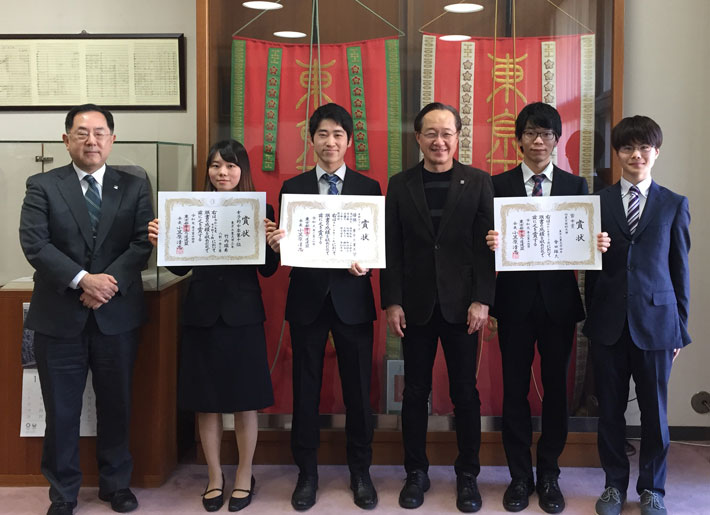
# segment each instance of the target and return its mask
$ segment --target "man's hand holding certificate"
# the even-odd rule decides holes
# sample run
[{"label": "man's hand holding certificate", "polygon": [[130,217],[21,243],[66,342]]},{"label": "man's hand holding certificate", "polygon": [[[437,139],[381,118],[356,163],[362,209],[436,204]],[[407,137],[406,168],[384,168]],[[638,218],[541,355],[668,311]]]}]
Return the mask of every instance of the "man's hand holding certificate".
[{"label": "man's hand holding certificate", "polygon": [[316,268],[351,268],[353,262],[364,268],[385,268],[384,200],[383,196],[283,194],[281,201],[280,227],[285,230],[285,235],[280,241],[281,261],[283,265]]},{"label": "man's hand holding certificate", "polygon": [[546,196],[542,197],[511,197],[494,199],[494,224],[499,234],[496,255],[496,271],[549,270],[571,269],[576,270],[592,269],[600,270],[602,262],[597,240],[601,225],[599,201],[598,196]]}]

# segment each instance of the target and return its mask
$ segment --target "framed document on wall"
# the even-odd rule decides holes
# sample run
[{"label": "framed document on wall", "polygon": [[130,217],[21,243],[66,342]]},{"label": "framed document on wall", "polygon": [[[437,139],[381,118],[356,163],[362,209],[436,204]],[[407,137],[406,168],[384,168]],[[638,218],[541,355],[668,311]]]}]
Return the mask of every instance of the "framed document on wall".
[{"label": "framed document on wall", "polygon": [[30,35],[0,34],[0,110],[65,110],[77,104],[92,103],[116,110],[184,110],[186,106],[185,81],[185,51],[183,34],[124,34]]}]

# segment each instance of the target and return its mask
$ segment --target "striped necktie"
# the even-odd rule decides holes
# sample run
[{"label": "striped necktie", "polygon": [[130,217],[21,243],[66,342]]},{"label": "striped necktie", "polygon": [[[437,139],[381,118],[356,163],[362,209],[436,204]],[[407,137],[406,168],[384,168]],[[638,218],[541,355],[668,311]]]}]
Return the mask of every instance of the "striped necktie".
[{"label": "striped necktie", "polygon": [[85,198],[92,227],[94,234],[96,232],[101,213],[101,198],[97,182],[94,177],[90,175],[86,175],[83,179],[89,185],[85,194]]},{"label": "striped necktie", "polygon": [[629,199],[627,213],[627,220],[630,233],[632,235],[634,234],[637,228],[640,216],[640,190],[634,185],[629,188]]},{"label": "striped necktie", "polygon": [[328,195],[339,195],[337,185],[339,178],[336,174],[329,174],[327,173],[322,175],[329,184]]},{"label": "striped necktie", "polygon": [[532,178],[534,182],[534,188],[533,186],[532,196],[543,196],[542,191],[542,184],[544,180],[545,176],[541,174],[539,175],[534,175]]}]

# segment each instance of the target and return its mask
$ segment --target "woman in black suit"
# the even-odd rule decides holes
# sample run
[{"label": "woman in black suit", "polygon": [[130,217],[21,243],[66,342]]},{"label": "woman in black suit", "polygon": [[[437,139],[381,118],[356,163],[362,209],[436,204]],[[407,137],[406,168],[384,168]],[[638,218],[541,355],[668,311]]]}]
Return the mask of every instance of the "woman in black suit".
[{"label": "woman in black suit", "polygon": [[[183,333],[178,388],[179,407],[197,412],[200,437],[208,466],[209,480],[203,496],[203,506],[208,511],[216,511],[224,504],[224,479],[220,462],[220,445],[222,437],[222,413],[233,413],[239,460],[235,483],[229,503],[229,511],[239,511],[250,504],[255,481],[252,472],[252,461],[257,441],[257,410],[270,406],[274,401],[267,356],[264,327],[265,314],[257,272],[266,277],[271,276],[278,268],[278,255],[266,244],[266,263],[259,266],[222,266],[168,267],[174,274],[183,275],[193,272],[183,311]],[[208,153],[205,191],[254,191],[247,152],[242,144],[232,139],[215,143]],[[156,218],[148,226],[150,241],[156,246],[159,222]],[[267,204],[267,218],[274,220],[273,208]]]}]

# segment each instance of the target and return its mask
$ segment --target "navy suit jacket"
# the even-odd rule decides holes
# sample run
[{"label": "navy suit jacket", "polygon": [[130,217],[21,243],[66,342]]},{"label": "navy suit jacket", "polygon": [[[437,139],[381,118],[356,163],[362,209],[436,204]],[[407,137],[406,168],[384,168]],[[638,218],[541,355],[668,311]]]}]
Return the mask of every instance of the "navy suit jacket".
[{"label": "navy suit jacket", "polygon": [[[530,312],[539,286],[545,308],[551,319],[560,324],[572,324],[584,319],[585,314],[574,270],[553,270],[548,271],[512,272],[499,272],[496,281],[495,303],[491,311],[492,315],[501,320],[511,321],[519,320]],[[515,168],[492,177],[495,197],[527,197],[521,165]],[[586,179],[574,175],[554,166],[553,177],[550,196],[586,195],[588,190]]]},{"label": "navy suit jacket", "polygon": [[[356,277],[344,269],[328,269],[295,267],[291,269],[285,314],[286,320],[305,326],[315,321],[322,309],[323,303],[329,293],[337,315],[345,324],[357,324],[374,321],[376,317],[370,275]],[[347,168],[341,191],[341,195],[381,195],[380,185],[377,181]],[[319,194],[318,181],[315,169],[298,175],[284,182],[279,195],[285,194]]]},{"label": "navy suit jacket", "polygon": [[422,175],[423,162],[410,169],[394,175],[389,182],[386,203],[386,236],[387,268],[381,272],[381,299],[383,308],[393,305],[402,305],[408,323],[420,325],[428,322],[438,301],[444,319],[450,323],[466,323],[468,306],[475,301],[491,306],[494,300],[495,285],[494,254],[486,247],[485,236],[493,226],[493,191],[490,177],[487,173],[454,161],[451,181],[438,230],[435,234],[425,194]]},{"label": "navy suit jacket", "polygon": [[43,334],[64,338],[75,336],[84,329],[90,310],[80,302],[81,289],[72,289],[68,285],[82,269],[93,274],[104,273],[112,275],[117,281],[119,290],[110,301],[94,311],[96,322],[102,334],[113,335],[136,329],[146,318],[141,273],[153,249],[147,237],[147,225],[154,218],[149,184],[146,180],[107,166],[103,180],[101,214],[95,241],[81,185],[73,166],[68,165],[29,177],[20,220],[20,241],[24,254],[34,269],[34,289],[25,326]]},{"label": "navy suit jacket", "polygon": [[596,344],[614,345],[621,335],[627,319],[631,338],[635,345],[644,350],[666,350],[681,348],[691,342],[687,329],[689,296],[689,278],[688,255],[690,247],[689,226],[690,220],[688,199],[652,182],[646,203],[634,235],[630,234],[622,201],[620,182],[600,192],[602,231],[608,232],[611,238],[611,246],[603,256],[603,270],[587,272],[586,298],[587,302],[587,317],[583,332]]}]

